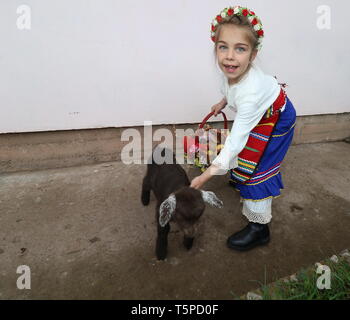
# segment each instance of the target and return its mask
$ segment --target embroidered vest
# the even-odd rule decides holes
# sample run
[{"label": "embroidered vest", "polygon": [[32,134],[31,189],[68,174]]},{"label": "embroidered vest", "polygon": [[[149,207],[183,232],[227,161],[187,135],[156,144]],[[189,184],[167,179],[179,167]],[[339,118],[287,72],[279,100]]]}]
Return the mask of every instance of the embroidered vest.
[{"label": "embroidered vest", "polygon": [[256,127],[250,132],[248,140],[243,150],[238,155],[238,167],[231,170],[233,178],[240,183],[244,183],[252,177],[272,135],[273,130],[279,118],[281,108],[286,104],[286,94],[282,88],[281,89],[280,94],[273,104],[268,109]]}]

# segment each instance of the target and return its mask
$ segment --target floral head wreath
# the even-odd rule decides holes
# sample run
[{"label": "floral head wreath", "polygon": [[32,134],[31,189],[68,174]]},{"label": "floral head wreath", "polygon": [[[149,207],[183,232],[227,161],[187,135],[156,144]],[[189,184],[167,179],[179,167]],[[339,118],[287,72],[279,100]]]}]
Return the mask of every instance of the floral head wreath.
[{"label": "floral head wreath", "polygon": [[245,7],[237,6],[229,7],[224,9],[216,16],[212,22],[211,27],[211,38],[214,43],[216,40],[216,34],[217,28],[219,24],[228,21],[233,15],[247,17],[253,28],[258,38],[258,42],[257,49],[260,50],[262,46],[262,40],[264,36],[264,32],[262,28],[262,23],[258,16],[256,16],[254,12]]}]

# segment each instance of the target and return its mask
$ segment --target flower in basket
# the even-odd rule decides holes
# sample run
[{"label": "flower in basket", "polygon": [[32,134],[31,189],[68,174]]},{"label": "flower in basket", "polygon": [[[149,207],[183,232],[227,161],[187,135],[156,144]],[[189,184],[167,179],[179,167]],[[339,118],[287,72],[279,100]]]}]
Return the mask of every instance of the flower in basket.
[{"label": "flower in basket", "polygon": [[194,163],[194,165],[198,167],[202,167],[202,164],[201,166],[199,158],[195,158]]},{"label": "flower in basket", "polygon": [[191,155],[192,154],[196,153],[199,149],[199,147],[197,145],[193,144],[191,145],[190,146],[188,151]]}]

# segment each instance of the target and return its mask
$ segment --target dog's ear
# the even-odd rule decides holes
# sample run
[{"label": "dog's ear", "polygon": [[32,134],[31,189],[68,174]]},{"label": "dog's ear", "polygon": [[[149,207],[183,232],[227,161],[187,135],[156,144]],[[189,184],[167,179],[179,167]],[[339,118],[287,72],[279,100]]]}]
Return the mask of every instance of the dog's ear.
[{"label": "dog's ear", "polygon": [[212,206],[214,207],[221,208],[223,207],[223,202],[216,196],[214,192],[210,191],[206,191],[200,190],[202,195],[202,197],[205,203],[207,203]]},{"label": "dog's ear", "polygon": [[176,198],[174,194],[170,194],[168,198],[161,203],[159,210],[159,224],[163,227],[169,222],[172,216],[175,211],[176,205]]}]

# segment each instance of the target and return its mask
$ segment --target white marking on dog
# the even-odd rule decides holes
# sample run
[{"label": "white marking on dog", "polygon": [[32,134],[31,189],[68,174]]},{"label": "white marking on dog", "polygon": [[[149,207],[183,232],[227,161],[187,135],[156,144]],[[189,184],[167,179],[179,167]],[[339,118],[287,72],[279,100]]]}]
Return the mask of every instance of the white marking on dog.
[{"label": "white marking on dog", "polygon": [[174,194],[170,194],[168,198],[161,203],[159,211],[160,212],[159,219],[159,224],[163,227],[169,222],[175,210],[176,206],[176,198]]},{"label": "white marking on dog", "polygon": [[223,202],[218,198],[217,197],[214,192],[210,191],[206,191],[200,190],[202,194],[203,201],[214,207],[221,208],[223,207]]}]

